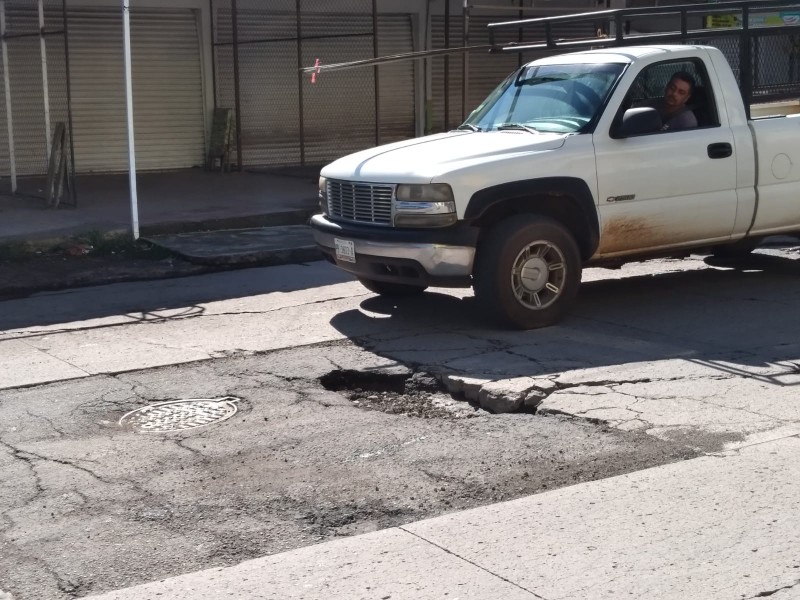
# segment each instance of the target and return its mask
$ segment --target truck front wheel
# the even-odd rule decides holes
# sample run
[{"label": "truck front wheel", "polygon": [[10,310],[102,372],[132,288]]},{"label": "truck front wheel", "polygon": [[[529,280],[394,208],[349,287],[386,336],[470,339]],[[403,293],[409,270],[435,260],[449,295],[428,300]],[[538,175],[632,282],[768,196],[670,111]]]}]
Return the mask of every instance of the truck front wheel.
[{"label": "truck front wheel", "polygon": [[365,278],[359,278],[360,283],[371,292],[385,296],[408,296],[418,294],[424,292],[427,286],[419,285],[403,284],[391,282],[378,281]]},{"label": "truck front wheel", "polygon": [[476,299],[481,309],[501,322],[523,329],[532,329],[554,324],[563,318],[574,302],[581,280],[581,262],[578,247],[571,233],[557,221],[544,217],[529,215],[509,218],[494,226],[479,246],[473,276],[473,285]]}]

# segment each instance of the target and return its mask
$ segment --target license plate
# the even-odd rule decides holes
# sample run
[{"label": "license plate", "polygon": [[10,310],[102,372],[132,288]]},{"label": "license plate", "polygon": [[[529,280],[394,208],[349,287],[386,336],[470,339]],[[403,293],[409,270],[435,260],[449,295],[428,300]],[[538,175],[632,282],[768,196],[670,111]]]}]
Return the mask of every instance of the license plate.
[{"label": "license plate", "polygon": [[339,260],[354,263],[356,262],[354,247],[354,242],[349,240],[345,240],[334,238],[336,257]]}]

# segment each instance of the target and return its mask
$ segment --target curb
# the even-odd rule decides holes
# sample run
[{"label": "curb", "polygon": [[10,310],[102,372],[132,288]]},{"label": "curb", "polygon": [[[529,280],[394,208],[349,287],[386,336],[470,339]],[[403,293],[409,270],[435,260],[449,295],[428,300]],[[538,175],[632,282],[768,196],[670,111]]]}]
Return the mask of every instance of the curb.
[{"label": "curb", "polygon": [[238,253],[216,256],[199,256],[183,253],[178,254],[192,264],[212,266],[274,266],[319,261],[324,258],[317,246],[303,246],[301,247],[285,248],[259,251]]},{"label": "curb", "polygon": [[314,243],[313,233],[309,226],[304,224],[291,224],[272,226],[153,236],[144,239],[150,243],[195,264],[228,266],[233,265],[253,265],[257,264],[267,266],[321,260],[323,256]]},{"label": "curb", "polygon": [[276,212],[216,219],[192,221],[171,221],[150,225],[144,225],[140,227],[140,235],[143,237],[160,235],[194,233],[200,232],[256,228],[302,224],[307,223],[312,215],[319,211],[315,203],[314,207]]}]

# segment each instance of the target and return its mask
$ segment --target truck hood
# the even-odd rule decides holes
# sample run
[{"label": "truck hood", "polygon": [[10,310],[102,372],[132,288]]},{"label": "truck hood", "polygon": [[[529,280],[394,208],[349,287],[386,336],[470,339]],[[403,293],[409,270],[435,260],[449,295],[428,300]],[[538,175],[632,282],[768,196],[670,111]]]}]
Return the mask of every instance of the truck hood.
[{"label": "truck hood", "polygon": [[381,146],[358,152],[339,159],[322,169],[321,175],[326,178],[383,183],[428,183],[456,170],[460,170],[475,163],[492,162],[500,158],[556,150],[564,144],[567,134],[543,133],[539,134],[516,130],[486,132],[457,131],[423,137]]}]

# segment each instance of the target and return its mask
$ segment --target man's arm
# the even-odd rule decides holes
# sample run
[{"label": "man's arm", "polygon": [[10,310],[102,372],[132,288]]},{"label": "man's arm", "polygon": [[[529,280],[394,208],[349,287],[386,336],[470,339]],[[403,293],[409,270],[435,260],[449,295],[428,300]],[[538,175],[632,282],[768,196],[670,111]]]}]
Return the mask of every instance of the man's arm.
[{"label": "man's arm", "polygon": [[664,130],[672,131],[677,130],[697,128],[698,124],[696,117],[692,111],[687,109],[672,117],[665,123]]}]

